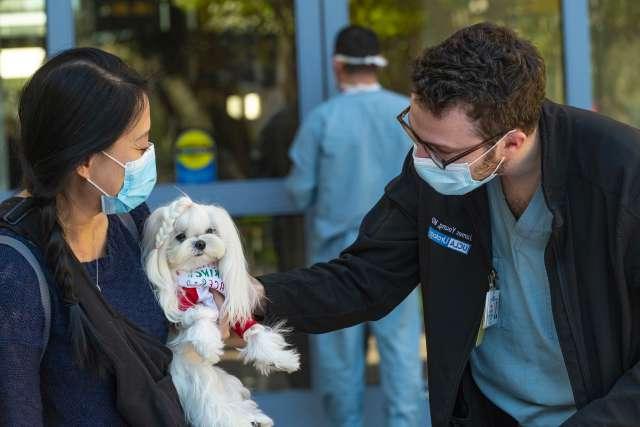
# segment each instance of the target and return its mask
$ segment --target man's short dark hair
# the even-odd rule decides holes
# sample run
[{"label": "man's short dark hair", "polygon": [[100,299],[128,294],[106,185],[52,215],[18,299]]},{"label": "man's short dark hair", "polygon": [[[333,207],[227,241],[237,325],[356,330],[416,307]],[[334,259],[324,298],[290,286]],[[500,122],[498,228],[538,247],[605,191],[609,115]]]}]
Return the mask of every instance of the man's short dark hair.
[{"label": "man's short dark hair", "polygon": [[537,49],[528,41],[521,38],[512,30],[489,23],[481,23],[461,29],[440,44],[426,49],[414,64],[412,75],[413,91],[421,105],[438,117],[452,107],[459,106],[465,108],[468,117],[476,123],[479,136],[486,138],[517,128],[529,133],[535,129],[539,120],[541,106],[545,96],[545,64]]},{"label": "man's short dark hair", "polygon": [[[342,29],[338,34],[335,41],[334,54],[339,54],[356,57],[374,56],[380,54],[379,40],[375,32],[367,28],[355,25],[351,25]],[[377,67],[373,65],[356,65],[344,64],[344,70],[351,73],[355,72],[370,71],[376,72]]]}]

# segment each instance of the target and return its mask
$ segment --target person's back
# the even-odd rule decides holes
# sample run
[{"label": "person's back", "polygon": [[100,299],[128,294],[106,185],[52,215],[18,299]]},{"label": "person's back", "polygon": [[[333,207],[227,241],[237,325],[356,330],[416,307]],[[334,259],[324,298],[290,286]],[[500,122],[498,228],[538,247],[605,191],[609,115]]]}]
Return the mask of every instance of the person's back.
[{"label": "person's back", "polygon": [[[287,180],[288,189],[300,209],[312,208],[312,227],[310,241],[312,262],[327,261],[338,256],[339,252],[354,241],[363,217],[383,194],[386,183],[399,173],[405,156],[412,143],[395,120],[396,113],[410,104],[404,96],[382,89],[377,79],[377,68],[386,65],[386,60],[379,55],[377,36],[369,30],[353,25],[342,30],[337,37],[334,59],[334,71],[342,93],[314,109],[301,125],[290,152],[293,168]],[[385,426],[417,426],[421,405],[427,405],[424,399],[421,361],[418,349],[421,331],[420,312],[417,292],[413,292],[394,310],[381,320],[367,324],[376,338],[380,359],[380,377],[385,399]],[[315,375],[314,385],[320,392],[330,426],[357,427],[363,425],[363,401],[365,382],[365,324],[313,337],[311,344]]]},{"label": "person's back", "polygon": [[[373,85],[348,90],[323,104],[311,113],[309,121],[314,127],[313,132],[320,134],[317,156],[317,189],[315,193],[312,248],[313,261],[323,261],[335,256],[354,239],[363,216],[381,196],[387,183],[398,174],[411,143],[393,118],[395,113],[408,105],[408,98]],[[294,195],[297,187],[306,185],[294,173],[288,182]],[[292,158],[302,154],[306,147],[293,148]]]}]

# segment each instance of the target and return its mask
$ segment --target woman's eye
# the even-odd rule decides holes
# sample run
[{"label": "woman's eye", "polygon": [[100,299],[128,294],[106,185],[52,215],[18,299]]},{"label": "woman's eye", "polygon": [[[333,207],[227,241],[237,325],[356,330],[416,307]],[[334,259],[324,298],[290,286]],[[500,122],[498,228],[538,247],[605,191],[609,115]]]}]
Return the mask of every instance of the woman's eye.
[{"label": "woman's eye", "polygon": [[182,242],[186,239],[186,235],[183,233],[181,233],[176,236],[175,237],[177,241],[181,243]]},{"label": "woman's eye", "polygon": [[144,146],[140,145],[136,145],[134,148],[142,154],[143,154],[148,151],[151,146],[149,145]]},{"label": "woman's eye", "polygon": [[208,228],[205,232],[205,234],[211,234],[215,233],[215,229],[213,228]]}]

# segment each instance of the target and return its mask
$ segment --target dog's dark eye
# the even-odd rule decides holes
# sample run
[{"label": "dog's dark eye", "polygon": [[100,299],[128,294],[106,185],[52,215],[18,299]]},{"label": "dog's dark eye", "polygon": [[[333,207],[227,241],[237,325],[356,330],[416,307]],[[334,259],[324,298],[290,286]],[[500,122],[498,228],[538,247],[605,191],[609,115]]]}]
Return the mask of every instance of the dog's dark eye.
[{"label": "dog's dark eye", "polygon": [[182,242],[186,239],[186,237],[185,233],[181,233],[176,236],[175,237],[177,241],[181,243]]},{"label": "dog's dark eye", "polygon": [[208,228],[205,232],[205,234],[211,234],[215,233],[215,229],[210,227],[211,228]]}]

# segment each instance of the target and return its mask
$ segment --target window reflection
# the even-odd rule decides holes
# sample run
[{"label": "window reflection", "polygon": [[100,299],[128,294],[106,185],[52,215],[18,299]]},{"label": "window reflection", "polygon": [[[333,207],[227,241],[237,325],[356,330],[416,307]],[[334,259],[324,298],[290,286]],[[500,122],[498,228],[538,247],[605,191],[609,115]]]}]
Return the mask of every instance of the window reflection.
[{"label": "window reflection", "polygon": [[383,84],[399,92],[408,93],[410,89],[410,63],[425,47],[437,44],[460,28],[480,22],[489,21],[512,28],[521,35],[531,40],[541,52],[547,67],[547,98],[560,102],[564,100],[560,0],[525,1],[495,0],[408,0],[401,2],[390,0],[350,0],[351,23],[372,27],[380,36],[383,53],[389,60],[389,66],[382,71],[381,78]]},{"label": "window reflection", "polygon": [[45,44],[46,18],[44,0],[2,0],[0,4],[0,115],[2,119],[0,123],[0,190],[18,187],[21,172],[17,162],[15,146],[18,137],[17,114],[19,95],[22,87],[30,76],[36,71],[45,58]]},{"label": "window reflection", "polygon": [[635,126],[640,126],[640,86],[638,82],[637,73],[640,68],[640,56],[631,53],[640,51],[640,39],[638,35],[638,20],[640,16],[640,2],[620,2],[597,0],[590,0],[590,13],[592,48],[592,59],[594,102],[594,109],[612,117]]},{"label": "window reflection", "polygon": [[[262,131],[279,112],[287,111],[293,124],[297,126],[297,86],[294,45],[293,0],[160,0],[80,0],[75,11],[77,44],[99,47],[117,54],[152,80],[152,136],[157,148],[160,182],[210,182],[214,180],[243,179],[262,176],[264,162],[276,161],[271,153],[261,151],[260,136]],[[209,134],[212,144],[177,146],[178,137],[191,130]],[[209,150],[211,163],[203,162],[203,155],[192,161],[184,149],[195,149],[201,154]],[[199,173],[201,168],[208,168],[206,173]]]}]

